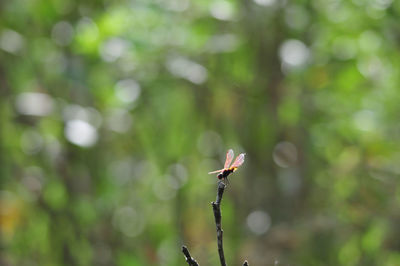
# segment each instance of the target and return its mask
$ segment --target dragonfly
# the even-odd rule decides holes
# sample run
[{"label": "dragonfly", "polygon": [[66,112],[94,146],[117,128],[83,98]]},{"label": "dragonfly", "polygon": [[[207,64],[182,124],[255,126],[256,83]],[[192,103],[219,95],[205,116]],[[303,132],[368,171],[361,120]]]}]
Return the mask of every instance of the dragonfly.
[{"label": "dragonfly", "polygon": [[238,167],[242,165],[244,162],[245,153],[242,153],[238,155],[232,165],[231,164],[232,161],[234,157],[234,153],[232,149],[229,149],[227,152],[224,167],[223,169],[218,170],[207,173],[210,174],[217,174],[218,172],[217,178],[220,180],[227,181],[228,184],[228,176],[232,173],[236,171]]}]

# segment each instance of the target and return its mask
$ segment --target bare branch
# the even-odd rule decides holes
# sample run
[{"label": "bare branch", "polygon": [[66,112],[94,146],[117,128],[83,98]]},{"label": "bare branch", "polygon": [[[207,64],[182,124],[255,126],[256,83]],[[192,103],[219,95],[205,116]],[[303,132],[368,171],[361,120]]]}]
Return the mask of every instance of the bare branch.
[{"label": "bare branch", "polygon": [[182,246],[182,251],[186,259],[186,263],[187,262],[189,266],[199,266],[199,265],[194,258],[192,258],[186,246]]},{"label": "bare branch", "polygon": [[221,203],[225,187],[225,185],[221,180],[218,184],[217,196],[216,201],[211,203],[212,205],[215,219],[217,235],[217,239],[218,249],[221,265],[222,266],[226,266],[226,265],[223,248],[223,231],[221,227],[221,218],[220,203]]},{"label": "bare branch", "polygon": [[[221,214],[220,206],[223,196],[224,190],[226,186],[224,182],[221,180],[218,184],[216,201],[215,202],[211,202],[214,214],[216,226],[217,238],[217,242],[218,250],[221,266],[226,266],[226,263],[223,248],[223,232],[221,224],[222,217]],[[182,246],[182,251],[184,254],[186,258],[186,260],[189,266],[198,266],[198,264],[191,256],[186,246]],[[243,266],[247,266],[249,265],[247,261],[248,260],[244,261]]]}]

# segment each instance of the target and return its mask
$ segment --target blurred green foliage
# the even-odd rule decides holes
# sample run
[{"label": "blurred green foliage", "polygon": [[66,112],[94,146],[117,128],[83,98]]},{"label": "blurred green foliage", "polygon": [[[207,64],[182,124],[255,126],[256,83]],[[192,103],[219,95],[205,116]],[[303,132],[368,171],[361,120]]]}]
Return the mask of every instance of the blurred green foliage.
[{"label": "blurred green foliage", "polygon": [[400,243],[398,239],[400,215],[400,173],[399,76],[400,2],[389,0],[328,0],[294,1],[260,0],[248,1],[218,0],[191,1],[187,0],[77,1],[29,1],[16,0],[0,2],[0,193],[1,265],[185,265],[179,246],[186,243],[195,258],[203,265],[218,265],[216,239],[210,202],[216,195],[215,177],[208,176],[206,172],[221,168],[227,148],[247,153],[246,163],[232,177],[222,205],[225,248],[228,264],[237,264],[248,258],[251,265],[355,265],[400,265]]}]

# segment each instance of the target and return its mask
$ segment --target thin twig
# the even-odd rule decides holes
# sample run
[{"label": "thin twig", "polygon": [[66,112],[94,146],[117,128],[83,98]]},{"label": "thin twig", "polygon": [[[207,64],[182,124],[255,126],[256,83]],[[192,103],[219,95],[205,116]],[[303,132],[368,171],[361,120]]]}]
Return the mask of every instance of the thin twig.
[{"label": "thin twig", "polygon": [[217,239],[218,249],[221,265],[222,266],[226,266],[226,265],[223,248],[223,231],[221,227],[221,216],[220,205],[223,195],[225,187],[225,185],[221,180],[218,184],[217,196],[216,201],[211,203],[212,205],[215,219],[217,235]]},{"label": "thin twig", "polygon": [[187,262],[189,266],[199,266],[199,265],[194,258],[192,258],[186,246],[182,246],[182,251],[186,259],[186,263]]},{"label": "thin twig", "polygon": [[[221,266],[226,266],[226,265],[223,248],[223,231],[221,225],[221,221],[222,219],[220,207],[225,187],[227,186],[221,180],[218,184],[217,194],[216,201],[211,203],[213,209],[215,220],[216,225],[217,237],[218,250]],[[186,258],[186,260],[189,266],[198,266],[198,264],[191,256],[186,246],[182,246],[182,251],[184,254]],[[249,265],[246,259],[243,264],[243,266],[247,266]]]}]

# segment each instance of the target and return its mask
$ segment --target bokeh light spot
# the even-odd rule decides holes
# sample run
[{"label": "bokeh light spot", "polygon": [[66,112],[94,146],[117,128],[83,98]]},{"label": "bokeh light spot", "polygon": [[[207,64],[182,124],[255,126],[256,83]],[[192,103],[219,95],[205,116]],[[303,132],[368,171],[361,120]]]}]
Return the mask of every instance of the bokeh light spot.
[{"label": "bokeh light spot", "polygon": [[310,52],[306,45],[302,42],[298,40],[290,39],[291,40],[286,40],[281,46],[279,50],[279,54],[282,62],[282,67],[285,69],[289,70],[299,68],[305,65],[307,62],[309,58],[310,54]]},{"label": "bokeh light spot", "polygon": [[136,210],[135,211],[132,207],[126,206],[122,207],[121,207],[115,211],[113,218],[113,223],[114,227],[121,231],[123,234],[129,237],[134,237],[142,233],[145,227],[145,222],[143,216],[143,215],[138,214]]},{"label": "bokeh light spot", "polygon": [[255,3],[261,6],[271,6],[275,4],[276,2],[276,0],[253,0]]},{"label": "bokeh light spot", "polygon": [[100,113],[95,108],[91,107],[84,107],[79,105],[73,104],[68,104],[63,110],[63,117],[65,121],[74,120],[82,120],[87,122],[93,126],[97,128],[99,128],[102,123],[103,118],[102,117]]},{"label": "bokeh light spot", "polygon": [[238,44],[238,38],[233,34],[222,34],[220,35],[216,35],[210,38],[205,47],[209,52],[214,53],[230,52],[235,50],[237,48]]},{"label": "bokeh light spot", "polygon": [[379,57],[375,56],[366,56],[368,57],[360,58],[357,63],[357,67],[359,71],[364,77],[376,80],[380,79],[383,75],[386,71],[386,73],[392,69],[388,63],[385,68],[382,62],[382,61]]},{"label": "bokeh light spot", "polygon": [[119,38],[112,38],[108,40],[107,40],[101,45],[100,50],[100,54],[102,59],[107,62],[112,62],[116,60],[122,56],[127,50],[129,46],[129,44],[126,40]]},{"label": "bokeh light spot", "polygon": [[116,108],[108,111],[108,113],[106,117],[106,123],[109,129],[116,132],[120,133],[124,133],[128,132],[132,125],[132,118],[128,111],[122,108]]},{"label": "bokeh light spot", "polygon": [[299,5],[293,5],[286,8],[285,9],[285,21],[287,25],[291,28],[298,30],[301,30],[305,28],[308,24],[310,19],[307,10],[303,7]]},{"label": "bokeh light spot", "polygon": [[296,146],[292,143],[287,141],[285,141],[278,143],[275,147],[273,153],[273,159],[275,163],[279,166],[283,168],[286,168],[294,165],[297,161],[297,150]]},{"label": "bokeh light spot", "polygon": [[174,75],[185,79],[195,84],[201,84],[205,82],[208,76],[206,68],[199,64],[183,57],[173,57],[168,59],[166,65],[167,69]]},{"label": "bokeh light spot", "polygon": [[16,108],[19,113],[24,115],[39,116],[45,116],[51,113],[53,109],[53,100],[49,95],[42,93],[27,92],[19,94],[16,98]]},{"label": "bokeh light spot", "polygon": [[32,192],[37,193],[41,192],[43,186],[44,180],[43,172],[42,168],[34,166],[30,166],[32,167],[28,167],[25,171],[24,177],[22,178],[21,182],[28,190]]},{"label": "bokeh light spot", "polygon": [[257,235],[261,235],[267,232],[270,227],[271,223],[271,221],[270,216],[266,212],[259,210],[255,211],[254,211],[248,215],[247,220],[247,224],[250,230]]},{"label": "bokeh light spot", "polygon": [[61,46],[66,46],[70,44],[74,35],[74,29],[70,23],[66,21],[60,21],[53,26],[52,33],[52,38],[55,43]]},{"label": "bokeh light spot", "polygon": [[367,30],[362,33],[359,38],[359,45],[361,50],[368,53],[377,51],[380,47],[382,43],[382,40],[380,36],[375,32],[371,30]]},{"label": "bokeh light spot", "polygon": [[181,164],[172,164],[168,169],[168,173],[169,173],[168,177],[168,181],[170,186],[175,189],[179,189],[180,188],[187,182],[188,178],[188,174],[186,168]]},{"label": "bokeh light spot", "polygon": [[10,29],[7,29],[3,30],[0,36],[0,48],[5,51],[13,54],[17,54],[24,46],[24,39],[22,35],[17,32]]},{"label": "bokeh light spot", "polygon": [[376,115],[373,111],[369,110],[362,110],[354,114],[354,124],[356,127],[357,128],[363,131],[371,131],[375,129],[376,127]]},{"label": "bokeh light spot", "polygon": [[43,147],[44,143],[43,137],[36,131],[34,130],[25,130],[21,137],[21,147],[22,149],[26,154],[31,155],[35,154],[41,151]]},{"label": "bokeh light spot", "polygon": [[230,20],[232,19],[234,14],[234,10],[232,5],[230,2],[226,1],[215,1],[210,7],[210,12],[213,17],[220,20]]},{"label": "bokeh light spot", "polygon": [[[171,177],[168,175],[162,177],[162,180],[158,181],[153,184],[153,190],[155,195],[161,200],[169,200],[175,197],[176,195],[176,188],[178,187],[177,183],[171,182]],[[176,181],[176,178],[172,180]]]},{"label": "bokeh light spot", "polygon": [[124,79],[126,80],[121,80],[116,83],[115,89],[116,97],[121,101],[125,103],[131,103],[135,101],[136,101],[140,94],[141,90],[140,86],[135,80],[131,79]]},{"label": "bokeh light spot", "polygon": [[97,142],[98,136],[96,128],[87,122],[82,120],[71,120],[66,123],[65,131],[65,135],[68,140],[69,141],[74,144],[83,147],[91,147]]}]

